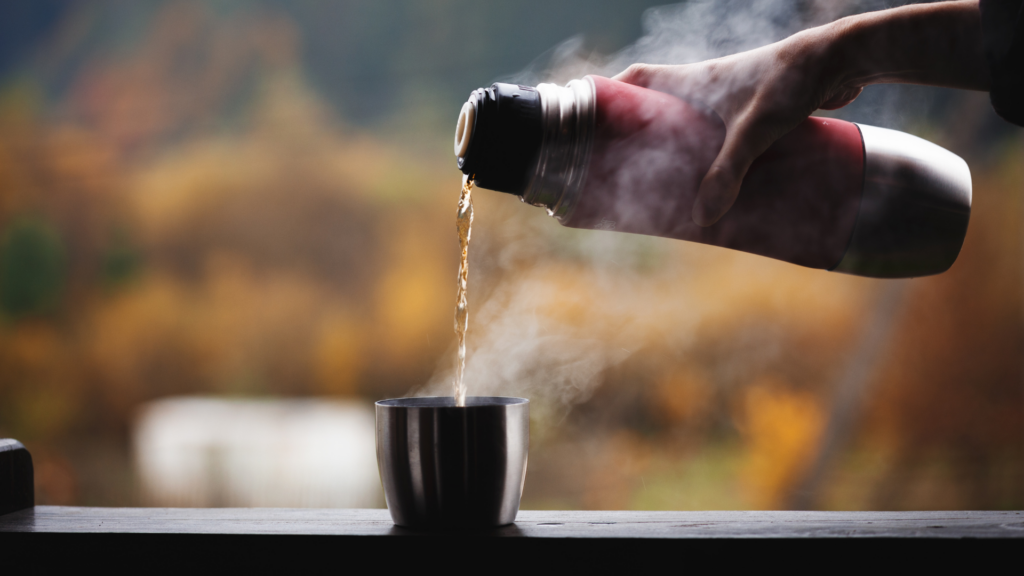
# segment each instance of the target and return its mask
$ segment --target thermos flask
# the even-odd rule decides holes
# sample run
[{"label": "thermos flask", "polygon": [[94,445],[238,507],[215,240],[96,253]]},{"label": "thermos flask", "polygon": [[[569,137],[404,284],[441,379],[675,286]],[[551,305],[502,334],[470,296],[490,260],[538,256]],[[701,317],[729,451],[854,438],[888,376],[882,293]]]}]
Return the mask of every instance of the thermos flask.
[{"label": "thermos flask", "polygon": [[562,225],[577,228],[621,231],[698,242],[765,256],[808,267],[881,278],[917,277],[947,271],[958,255],[968,227],[972,195],[970,171],[962,158],[926,140],[901,132],[834,119],[810,117],[771,146],[750,168],[734,206],[714,225],[702,228],[693,222],[691,214],[698,187],[724,142],[725,126],[719,116],[699,103],[598,76],[587,76],[562,86],[542,83],[535,87],[500,83],[474,91],[459,114],[454,147],[460,171],[473,177],[479,187],[517,195],[526,203],[546,208]]}]

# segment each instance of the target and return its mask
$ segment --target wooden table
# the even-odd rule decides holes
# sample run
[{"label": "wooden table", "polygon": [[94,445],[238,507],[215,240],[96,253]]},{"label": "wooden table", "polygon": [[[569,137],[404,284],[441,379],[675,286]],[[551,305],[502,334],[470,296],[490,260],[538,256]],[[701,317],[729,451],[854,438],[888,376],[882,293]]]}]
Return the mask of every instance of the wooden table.
[{"label": "wooden table", "polygon": [[516,524],[492,530],[456,532],[416,532],[394,526],[386,510],[304,509],[267,509],[101,508],[40,506],[0,516],[0,550],[15,550],[36,560],[64,564],[66,560],[121,564],[137,567],[147,564],[186,566],[317,566],[372,562],[393,568],[445,563],[444,552],[459,551],[465,562],[493,562],[496,570],[543,563],[547,567],[648,569],[669,563],[716,563],[723,566],[812,565],[819,557],[835,565],[877,568],[905,563],[918,569],[930,563],[946,569],[960,560],[975,570],[1000,561],[1017,561],[1024,548],[1024,513],[1016,511],[846,512],[642,512],[620,511],[520,511]]}]

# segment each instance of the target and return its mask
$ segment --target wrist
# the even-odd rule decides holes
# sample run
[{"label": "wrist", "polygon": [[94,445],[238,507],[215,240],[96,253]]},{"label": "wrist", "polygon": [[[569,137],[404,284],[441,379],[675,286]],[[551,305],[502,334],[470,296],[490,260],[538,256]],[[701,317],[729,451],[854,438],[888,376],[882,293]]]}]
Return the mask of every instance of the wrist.
[{"label": "wrist", "polygon": [[830,38],[827,42],[827,61],[837,85],[857,88],[880,83],[909,83],[986,90],[989,81],[986,61],[982,52],[980,18],[977,0],[956,1],[905,6],[847,17],[821,27]]},{"label": "wrist", "polygon": [[780,53],[782,59],[792,64],[803,73],[807,82],[816,87],[823,93],[829,93],[832,89],[851,83],[854,70],[849,57],[851,40],[846,36],[846,24],[841,20],[832,23],[802,31],[788,38]]},{"label": "wrist", "polygon": [[886,71],[880,69],[872,63],[865,60],[863,47],[870,24],[863,16],[851,16],[833,22],[822,27],[826,36],[825,59],[829,77],[836,86],[863,87],[874,83],[885,82]]}]

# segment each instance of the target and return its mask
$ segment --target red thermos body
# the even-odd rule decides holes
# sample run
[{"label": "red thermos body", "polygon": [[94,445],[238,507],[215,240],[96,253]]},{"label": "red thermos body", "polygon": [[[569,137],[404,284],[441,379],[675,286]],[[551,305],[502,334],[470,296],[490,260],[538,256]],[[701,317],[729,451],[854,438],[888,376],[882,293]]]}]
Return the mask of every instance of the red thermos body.
[{"label": "red thermos body", "polygon": [[910,134],[813,116],[772,145],[749,169],[735,204],[720,221],[706,228],[693,223],[691,213],[699,184],[724,143],[725,126],[718,116],[698,103],[597,76],[588,76],[563,87],[547,84],[531,87],[499,83],[474,91],[460,113],[454,146],[460,169],[481,187],[516,194],[529,204],[546,207],[564,226],[636,233],[698,242],[766,256],[804,266],[882,278],[914,277],[944,272],[956,260],[966,233],[971,207],[971,177],[966,163],[953,153]]}]

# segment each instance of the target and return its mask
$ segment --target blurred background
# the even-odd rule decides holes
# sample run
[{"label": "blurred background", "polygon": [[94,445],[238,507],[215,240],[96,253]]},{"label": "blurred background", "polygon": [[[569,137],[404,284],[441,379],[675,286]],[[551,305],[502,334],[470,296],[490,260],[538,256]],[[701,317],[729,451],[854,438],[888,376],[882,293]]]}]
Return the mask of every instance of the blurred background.
[{"label": "blurred background", "polygon": [[[113,506],[383,506],[373,453],[373,400],[448,391],[454,356],[453,316],[458,245],[453,223],[461,178],[450,151],[455,118],[469,91],[497,80],[561,81],[590,72],[612,75],[632,61],[685,62],[750,48],[841,16],[894,4],[868,1],[693,2],[657,7],[646,1],[527,0],[514,2],[337,1],[37,0],[0,3],[0,436],[21,439],[36,460],[37,503]],[[525,395],[532,400],[531,454],[522,507],[576,509],[992,509],[1024,507],[1024,205],[1024,132],[996,118],[984,94],[919,87],[875,86],[835,116],[919,134],[966,158],[974,176],[974,209],[964,249],[951,271],[935,277],[888,282],[831,274],[705,246],[604,232],[563,229],[543,212],[500,194],[478,190],[470,259],[469,394]]]}]

